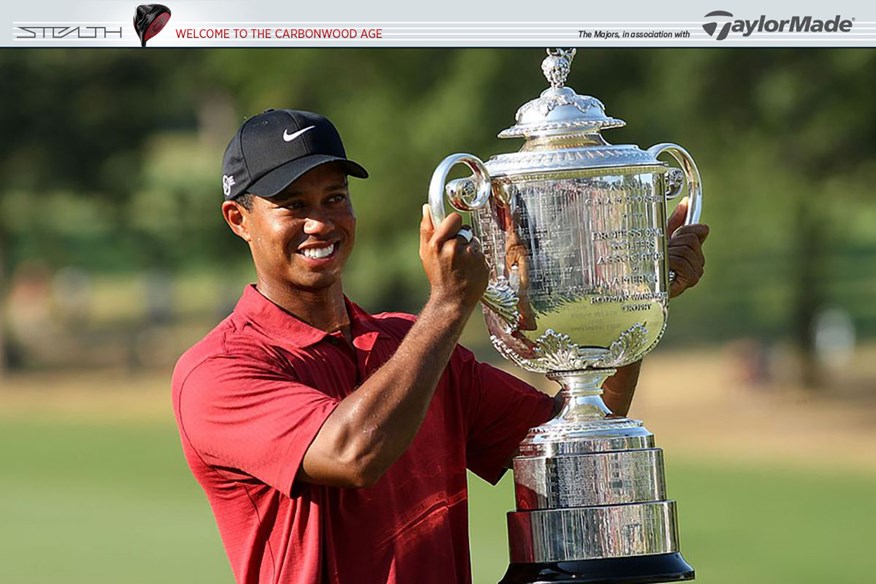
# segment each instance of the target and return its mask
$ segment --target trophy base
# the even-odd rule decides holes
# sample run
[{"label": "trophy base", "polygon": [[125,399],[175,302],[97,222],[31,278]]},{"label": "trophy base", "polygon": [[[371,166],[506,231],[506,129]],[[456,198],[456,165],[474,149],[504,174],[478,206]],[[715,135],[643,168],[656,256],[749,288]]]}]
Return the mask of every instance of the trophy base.
[{"label": "trophy base", "polygon": [[647,584],[693,580],[695,576],[694,570],[683,558],[679,552],[664,554],[556,562],[528,563],[511,563],[500,584]]},{"label": "trophy base", "polygon": [[601,382],[606,376],[606,370],[568,372],[551,376],[561,383],[566,401],[563,409],[556,418],[531,430],[520,446],[520,454],[513,459],[517,510],[507,514],[510,565],[500,584],[643,584],[686,581],[694,578],[694,570],[679,553],[675,502],[666,498],[662,451],[655,447],[653,435],[638,421],[610,416],[599,395]]}]

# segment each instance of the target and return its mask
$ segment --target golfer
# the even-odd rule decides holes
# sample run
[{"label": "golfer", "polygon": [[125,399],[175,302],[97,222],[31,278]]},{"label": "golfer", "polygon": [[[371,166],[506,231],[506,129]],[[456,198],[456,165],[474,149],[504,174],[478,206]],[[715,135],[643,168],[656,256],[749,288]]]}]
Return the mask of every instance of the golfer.
[{"label": "golfer", "polygon": [[[257,281],[245,289],[233,313],[180,358],[173,375],[173,403],[184,455],[208,498],[236,579],[241,584],[301,584],[470,583],[466,469],[493,483],[499,480],[528,429],[552,417],[555,401],[512,376],[480,362],[456,342],[488,282],[488,270],[478,245],[459,233],[462,219],[454,212],[436,226],[425,207],[420,224],[419,254],[431,288],[428,300],[418,316],[397,313],[369,314],[343,294],[343,268],[355,245],[356,224],[348,178],[367,179],[367,170],[347,157],[338,132],[329,120],[311,112],[272,109],[245,121],[231,141],[224,156],[222,215],[232,231],[249,245]],[[674,296],[697,282],[703,271],[702,243],[708,231],[704,225],[677,228],[669,240],[669,263],[678,275],[671,290]],[[635,387],[639,364],[624,367],[606,383],[606,402],[616,413],[626,414]]]}]

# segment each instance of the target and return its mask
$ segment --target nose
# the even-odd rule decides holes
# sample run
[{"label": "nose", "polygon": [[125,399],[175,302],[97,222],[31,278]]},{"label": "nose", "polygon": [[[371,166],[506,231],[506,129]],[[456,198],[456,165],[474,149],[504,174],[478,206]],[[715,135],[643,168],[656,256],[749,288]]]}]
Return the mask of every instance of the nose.
[{"label": "nose", "polygon": [[318,215],[314,215],[307,218],[304,225],[304,232],[308,235],[321,235],[328,234],[333,229],[334,225],[332,221],[326,216]]}]

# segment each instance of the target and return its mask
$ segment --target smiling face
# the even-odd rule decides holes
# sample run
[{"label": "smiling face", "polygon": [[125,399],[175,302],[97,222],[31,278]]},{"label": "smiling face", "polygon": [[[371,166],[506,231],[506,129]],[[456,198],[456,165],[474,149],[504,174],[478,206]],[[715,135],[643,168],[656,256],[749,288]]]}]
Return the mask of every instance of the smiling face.
[{"label": "smiling face", "polygon": [[234,232],[248,242],[257,273],[259,290],[267,297],[283,307],[291,308],[303,296],[319,295],[342,296],[341,281],[342,269],[354,246],[356,221],[350,199],[346,174],[339,164],[329,163],[313,168],[272,199],[252,197],[251,211],[232,201],[223,204],[223,214]]}]

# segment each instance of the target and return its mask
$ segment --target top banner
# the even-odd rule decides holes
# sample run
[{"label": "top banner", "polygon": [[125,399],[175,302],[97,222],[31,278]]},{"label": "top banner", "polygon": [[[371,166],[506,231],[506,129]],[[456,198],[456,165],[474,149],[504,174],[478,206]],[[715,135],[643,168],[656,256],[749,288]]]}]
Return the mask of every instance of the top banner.
[{"label": "top banner", "polygon": [[219,1],[166,0],[165,4],[142,4],[124,1],[88,1],[74,3],[58,0],[6,3],[0,10],[8,26],[1,42],[6,47],[508,47],[566,46],[571,47],[866,47],[876,45],[876,6],[859,2],[832,2],[776,3],[724,1],[661,3],[633,7],[628,3],[543,3],[514,1],[488,4],[452,0],[419,5],[389,1],[363,3],[344,0],[302,6],[297,3],[272,1]]}]

